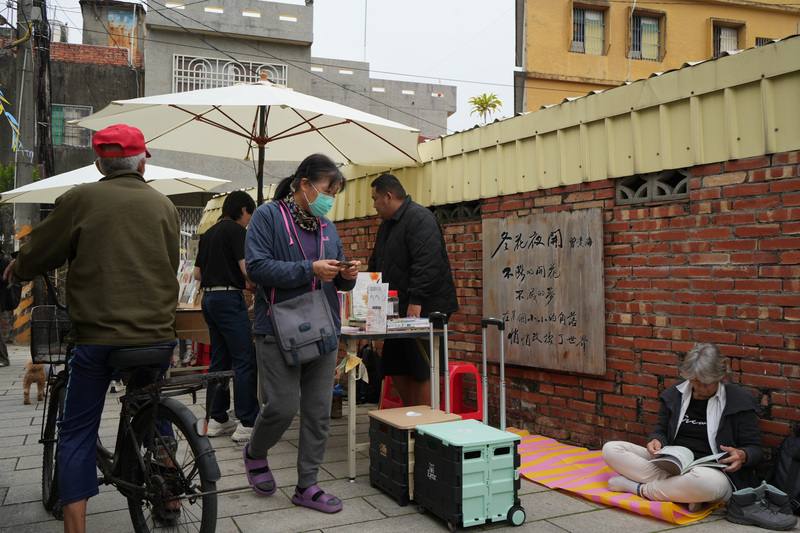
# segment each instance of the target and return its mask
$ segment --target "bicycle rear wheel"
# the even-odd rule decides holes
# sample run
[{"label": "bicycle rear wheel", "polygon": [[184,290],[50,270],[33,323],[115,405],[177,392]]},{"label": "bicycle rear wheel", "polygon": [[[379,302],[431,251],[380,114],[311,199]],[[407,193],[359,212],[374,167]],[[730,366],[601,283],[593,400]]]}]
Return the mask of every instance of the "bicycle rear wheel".
[{"label": "bicycle rear wheel", "polygon": [[42,479],[42,501],[46,510],[52,511],[58,501],[58,482],[57,477],[58,473],[57,456],[58,428],[57,422],[63,412],[66,390],[65,381],[60,374],[49,392],[50,396],[47,407],[45,426],[42,436],[43,450]]},{"label": "bicycle rear wheel", "polygon": [[[135,531],[146,533],[158,531],[197,531],[202,533],[215,531],[217,515],[217,494],[195,495],[216,491],[216,482],[220,476],[213,449],[208,439],[197,435],[194,425],[195,417],[187,408],[174,399],[162,399],[157,410],[158,421],[153,428],[153,406],[145,408],[134,417],[132,424],[139,446],[137,451],[133,445],[128,445],[120,458],[124,479],[147,488],[147,497],[143,499],[128,497],[128,507]],[[140,466],[139,458],[144,460],[144,472]]]}]

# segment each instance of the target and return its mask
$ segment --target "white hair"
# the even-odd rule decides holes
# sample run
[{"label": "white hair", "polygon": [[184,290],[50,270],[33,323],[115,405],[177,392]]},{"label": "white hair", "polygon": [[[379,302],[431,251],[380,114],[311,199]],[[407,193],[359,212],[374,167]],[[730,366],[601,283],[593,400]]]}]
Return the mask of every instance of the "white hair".
[{"label": "white hair", "polygon": [[720,354],[719,349],[714,344],[706,343],[702,343],[694,346],[687,354],[681,363],[679,369],[682,377],[689,380],[696,379],[703,383],[708,384],[719,382],[724,378],[727,372],[726,365]]},{"label": "white hair", "polygon": [[138,168],[141,161],[145,159],[146,155],[144,152],[133,156],[124,157],[104,158],[102,157],[98,159],[98,163],[99,169],[103,175],[107,175],[121,171],[138,171]]}]

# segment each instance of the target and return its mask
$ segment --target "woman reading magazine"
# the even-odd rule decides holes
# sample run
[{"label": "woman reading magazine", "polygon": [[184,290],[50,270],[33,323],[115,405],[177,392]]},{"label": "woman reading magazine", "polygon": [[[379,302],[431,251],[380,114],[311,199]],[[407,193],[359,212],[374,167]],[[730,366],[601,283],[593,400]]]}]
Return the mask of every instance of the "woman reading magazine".
[{"label": "woman reading magazine", "polygon": [[[736,489],[758,485],[753,467],[761,461],[762,453],[756,403],[752,396],[737,385],[722,382],[726,374],[726,366],[714,344],[699,344],[689,351],[679,367],[683,382],[667,389],[661,395],[658,422],[645,447],[622,441],[607,442],[603,448],[603,457],[607,464],[620,475],[609,479],[609,488],[614,491],[633,493],[650,500],[686,503],[695,508],[706,502],[727,501],[731,496],[733,484]],[[684,451],[680,467],[668,462],[670,458],[660,453],[664,447],[686,447],[691,453],[691,459]],[[688,466],[692,462],[707,457],[707,462]],[[679,451],[667,449],[669,456],[681,455]],[[717,463],[713,468],[707,464]]]}]

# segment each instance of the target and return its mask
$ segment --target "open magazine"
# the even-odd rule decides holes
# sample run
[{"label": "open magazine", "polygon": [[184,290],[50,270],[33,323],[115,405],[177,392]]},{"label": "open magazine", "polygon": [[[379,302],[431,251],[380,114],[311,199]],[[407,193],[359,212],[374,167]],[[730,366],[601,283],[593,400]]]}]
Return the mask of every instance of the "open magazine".
[{"label": "open magazine", "polygon": [[729,454],[725,452],[710,455],[695,459],[692,451],[685,447],[681,446],[665,446],[657,453],[655,458],[649,460],[672,475],[682,475],[697,466],[725,469],[728,465],[717,462],[722,458]]}]

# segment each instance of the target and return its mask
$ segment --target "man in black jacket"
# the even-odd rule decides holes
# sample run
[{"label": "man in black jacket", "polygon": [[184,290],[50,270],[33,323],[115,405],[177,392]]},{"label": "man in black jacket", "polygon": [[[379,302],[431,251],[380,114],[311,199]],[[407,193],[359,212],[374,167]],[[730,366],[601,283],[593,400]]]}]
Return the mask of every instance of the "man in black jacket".
[{"label": "man in black jacket", "polygon": [[[451,314],[458,309],[455,287],[442,233],[437,221],[431,211],[412,201],[397,178],[389,174],[383,174],[372,182],[372,197],[376,211],[383,220],[378,232],[374,249],[369,261],[369,270],[382,273],[382,281],[389,284],[390,289],[398,291],[401,317],[425,317],[432,312]],[[426,349],[427,343],[413,340],[387,340],[384,344],[382,363],[383,374],[393,376],[393,382],[405,405],[420,405],[430,403],[430,383],[429,356]]]}]

